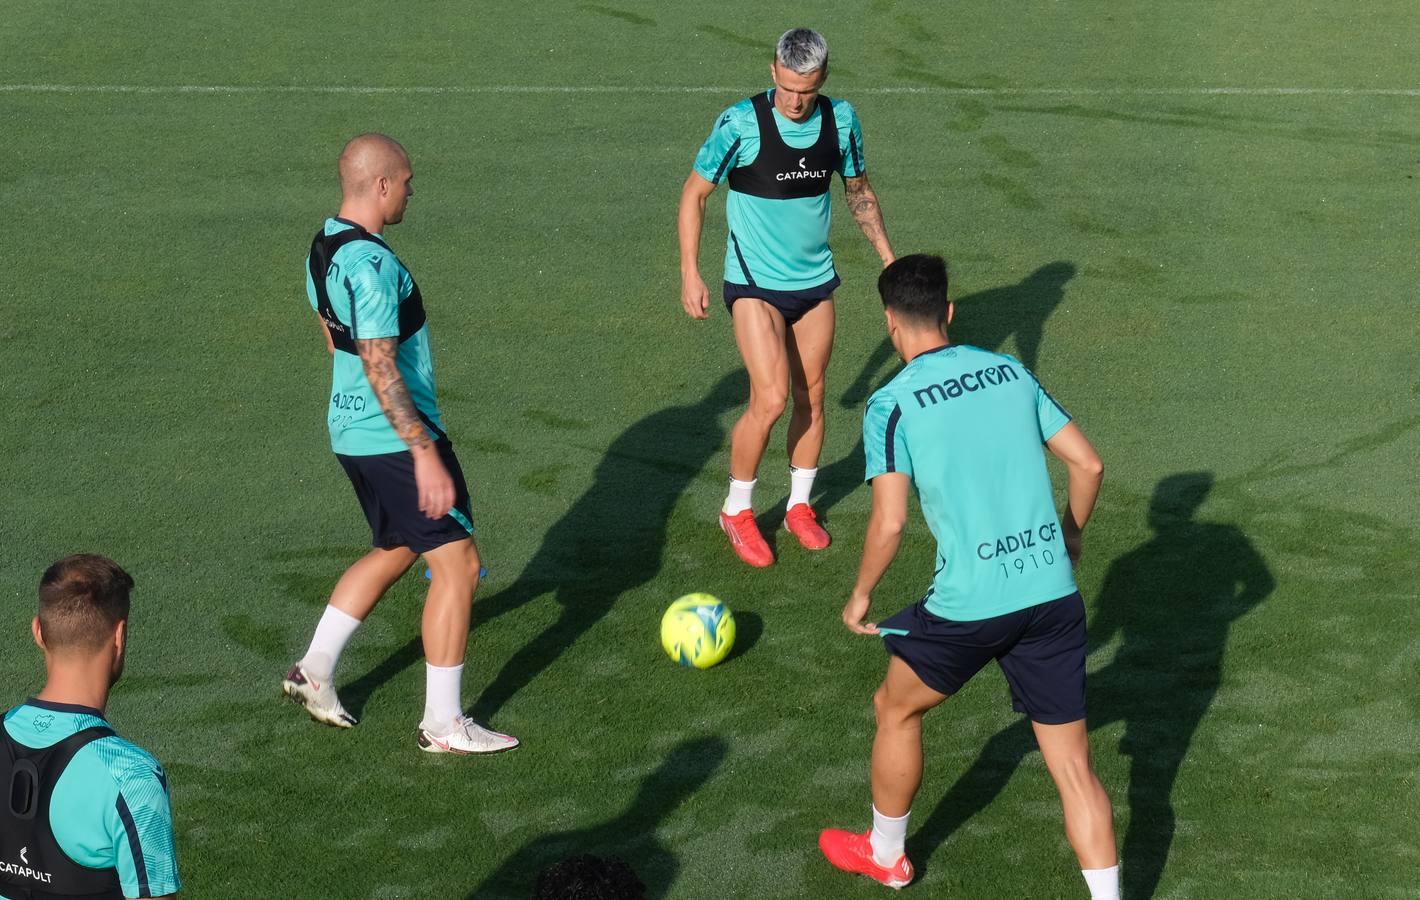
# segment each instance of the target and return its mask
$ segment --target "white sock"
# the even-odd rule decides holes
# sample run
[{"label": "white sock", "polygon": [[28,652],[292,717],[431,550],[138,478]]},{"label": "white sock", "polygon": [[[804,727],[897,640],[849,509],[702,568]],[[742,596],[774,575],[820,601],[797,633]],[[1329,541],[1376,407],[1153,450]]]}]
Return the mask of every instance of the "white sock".
[{"label": "white sock", "polygon": [[1081,870],[1090,891],[1091,900],[1119,900],[1120,896],[1119,883],[1119,865],[1102,869]]},{"label": "white sock", "polygon": [[721,511],[732,516],[752,507],[752,493],[758,478],[748,481],[740,481],[731,476],[729,483],[729,492]]},{"label": "white sock", "polygon": [[335,667],[344,648],[362,622],[331,605],[327,605],[318,624],[307,652],[301,662],[304,669],[318,680],[329,680],[333,675]]},{"label": "white sock", "polygon": [[787,506],[792,507],[801,503],[808,504],[818,468],[801,468],[790,466],[790,472],[791,488]]},{"label": "white sock", "polygon": [[426,699],[422,727],[437,726],[441,729],[446,729],[463,712],[461,704],[461,678],[464,664],[448,667],[439,667],[426,663]]},{"label": "white sock", "polygon": [[870,837],[874,860],[883,867],[892,867],[905,852],[905,840],[910,812],[896,818],[883,815],[873,806],[873,826]]}]

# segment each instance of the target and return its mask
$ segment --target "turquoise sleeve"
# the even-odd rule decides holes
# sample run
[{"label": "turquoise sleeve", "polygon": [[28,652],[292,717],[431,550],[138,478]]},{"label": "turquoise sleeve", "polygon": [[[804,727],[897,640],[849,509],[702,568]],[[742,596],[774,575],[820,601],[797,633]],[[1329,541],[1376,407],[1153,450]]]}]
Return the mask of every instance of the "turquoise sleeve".
[{"label": "turquoise sleeve", "polygon": [[741,141],[741,130],[738,116],[733,107],[722,112],[709,136],[698,152],[694,165],[694,171],[708,181],[718,185],[729,169],[734,167]]},{"label": "turquoise sleeve", "polygon": [[835,101],[834,112],[839,134],[840,152],[841,160],[839,172],[843,178],[862,176],[866,170],[863,152],[863,139],[861,123],[851,105],[843,101]]},{"label": "turquoise sleeve", "polygon": [[888,395],[875,395],[869,402],[864,415],[863,433],[865,460],[865,481],[869,481],[881,474],[901,472],[910,476],[914,474],[901,423],[901,410],[895,399]]},{"label": "turquoise sleeve", "polygon": [[1072,417],[1044,388],[1032,373],[1036,389],[1036,405],[1042,443],[1046,442],[1070,422]]},{"label": "turquoise sleeve", "polygon": [[355,339],[372,339],[399,336],[399,264],[393,256],[382,248],[370,250],[363,248],[348,261],[342,258],[342,267],[337,276],[341,282],[341,288],[351,306],[351,324]]},{"label": "turquoise sleeve", "polygon": [[135,898],[154,897],[177,893],[181,886],[177,868],[173,828],[173,820],[165,773],[151,757],[147,761],[129,766],[119,778],[119,791],[115,806],[116,821],[114,851],[120,883],[126,897]]}]

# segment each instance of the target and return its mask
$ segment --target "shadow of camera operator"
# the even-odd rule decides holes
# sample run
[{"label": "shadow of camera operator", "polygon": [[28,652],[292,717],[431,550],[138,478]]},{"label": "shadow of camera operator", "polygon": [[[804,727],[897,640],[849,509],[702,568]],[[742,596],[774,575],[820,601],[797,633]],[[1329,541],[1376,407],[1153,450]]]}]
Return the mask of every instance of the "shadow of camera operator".
[{"label": "shadow of camera operator", "polygon": [[[1131,757],[1128,794],[1129,826],[1120,849],[1125,900],[1152,897],[1167,861],[1176,825],[1171,796],[1180,767],[1221,683],[1222,666],[1231,625],[1274,591],[1274,576],[1245,533],[1233,525],[1197,521],[1196,514],[1214,486],[1211,472],[1187,472],[1166,477],[1156,485],[1147,515],[1153,537],[1111,562],[1090,620],[1089,647],[1098,654],[1118,636],[1122,640],[1112,661],[1088,677],[1089,728],[1124,722],[1121,752]],[[995,735],[910,841],[909,852],[922,872],[935,849],[1001,792],[1025,755],[1036,750],[1028,722],[1024,718]]]},{"label": "shadow of camera operator", "polygon": [[596,826],[546,835],[524,845],[505,860],[500,867],[468,895],[468,900],[494,900],[500,898],[523,900],[531,896],[539,873],[547,866],[576,853],[618,857],[626,862],[645,884],[647,898],[666,898],[680,868],[676,856],[658,839],[656,831],[667,815],[684,803],[711,778],[724,759],[728,747],[722,738],[712,737],[686,741],[673,748],[659,767],[643,782],[635,798],[621,814]]}]

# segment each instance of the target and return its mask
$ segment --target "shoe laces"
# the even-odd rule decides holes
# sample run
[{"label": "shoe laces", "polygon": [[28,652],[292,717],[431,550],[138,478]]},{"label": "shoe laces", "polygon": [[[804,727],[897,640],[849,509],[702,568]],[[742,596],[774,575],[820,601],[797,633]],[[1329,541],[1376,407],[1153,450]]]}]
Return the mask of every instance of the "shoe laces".
[{"label": "shoe laces", "polygon": [[812,506],[806,503],[801,503],[794,506],[788,513],[788,518],[803,519],[807,519],[812,522],[817,522],[817,516]]},{"label": "shoe laces", "polygon": [[749,541],[759,538],[758,528],[751,510],[746,510],[729,517],[729,521],[737,536],[742,541]]}]

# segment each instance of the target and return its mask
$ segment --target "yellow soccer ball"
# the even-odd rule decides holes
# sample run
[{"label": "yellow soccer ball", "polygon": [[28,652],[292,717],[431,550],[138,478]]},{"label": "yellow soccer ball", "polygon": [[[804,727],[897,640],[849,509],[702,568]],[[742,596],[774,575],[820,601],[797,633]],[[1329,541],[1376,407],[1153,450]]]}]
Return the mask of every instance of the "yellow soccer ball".
[{"label": "yellow soccer ball", "polygon": [[735,636],[735,621],[729,608],[714,596],[706,593],[691,593],[676,599],[666,611],[661,621],[661,639],[663,647],[671,659],[683,666],[705,669],[722,661],[732,649]]}]

